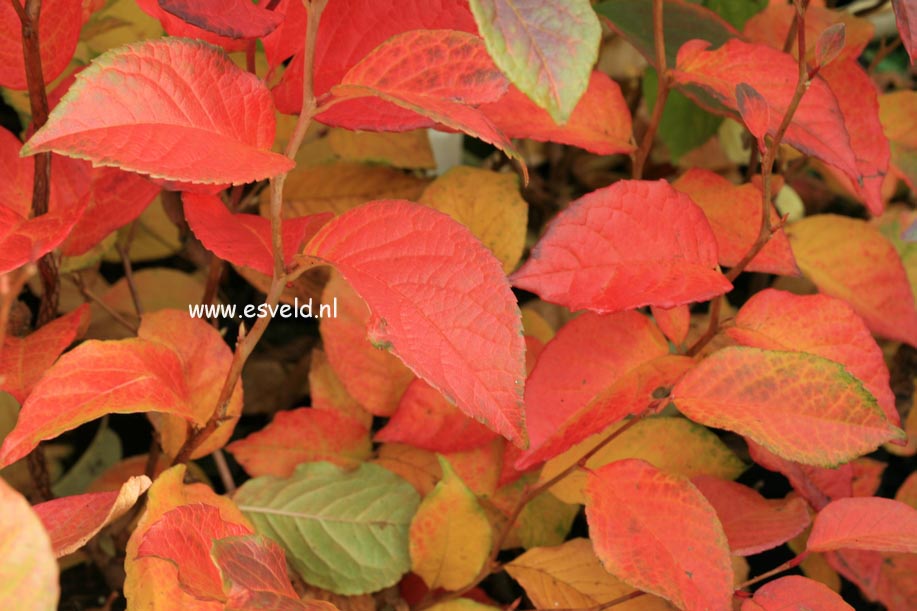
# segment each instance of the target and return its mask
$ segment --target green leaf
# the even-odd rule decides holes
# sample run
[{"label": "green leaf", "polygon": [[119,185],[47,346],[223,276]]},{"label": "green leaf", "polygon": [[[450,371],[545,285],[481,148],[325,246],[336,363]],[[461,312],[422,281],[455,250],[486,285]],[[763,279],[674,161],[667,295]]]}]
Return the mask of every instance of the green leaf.
[{"label": "green leaf", "polygon": [[539,106],[545,109],[557,124],[565,124],[588,85],[592,68],[597,59],[601,35],[601,26],[588,0],[568,0],[562,3],[548,0],[470,0],[470,6],[489,53],[496,64],[515,86]]},{"label": "green leaf", "polygon": [[[671,90],[667,99],[658,131],[659,136],[668,149],[673,162],[677,162],[681,156],[705,143],[716,133],[723,119],[702,109],[686,96],[676,90]],[[658,76],[655,70],[648,68],[643,78],[643,93],[648,109],[651,113],[656,103],[658,88]]]},{"label": "green leaf", "polygon": [[767,0],[691,0],[692,2],[705,6],[719,15],[736,28],[742,30],[745,24],[751,17],[764,10],[767,5]]},{"label": "green leaf", "polygon": [[310,584],[339,594],[352,595],[373,592],[395,584],[411,567],[408,547],[409,525],[421,499],[409,483],[385,469],[373,464],[364,463],[356,470],[346,471],[330,463],[318,462],[299,465],[291,478],[283,479],[270,476],[252,479],[241,487],[234,498],[242,511],[253,523],[257,531],[274,539],[285,549],[288,559],[304,580]]},{"label": "green leaf", "polygon": [[52,486],[52,492],[58,497],[76,495],[85,492],[91,482],[116,463],[122,458],[122,446],[120,438],[104,423],[95,435],[87,448],[74,465]]}]

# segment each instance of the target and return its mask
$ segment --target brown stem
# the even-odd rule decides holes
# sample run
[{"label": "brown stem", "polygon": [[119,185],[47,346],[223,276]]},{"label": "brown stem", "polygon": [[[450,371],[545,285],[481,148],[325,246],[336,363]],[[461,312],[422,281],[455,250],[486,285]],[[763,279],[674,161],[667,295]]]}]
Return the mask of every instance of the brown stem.
[{"label": "brown stem", "polygon": [[[240,336],[235,349],[232,362],[214,409],[210,417],[203,427],[194,427],[174,459],[173,464],[187,462],[200,443],[212,434],[226,418],[229,404],[245,363],[265,331],[271,318],[259,318],[248,333]],[[308,22],[306,36],[303,87],[303,107],[284,153],[289,159],[294,159],[314,114],[316,106],[313,87],[313,69],[316,37],[321,15],[328,0],[311,0],[305,3]],[[271,181],[272,190],[270,203],[274,272],[265,302],[271,308],[277,305],[288,280],[283,256],[282,235],[282,191],[286,174],[280,174]]]},{"label": "brown stem", "polygon": [[670,79],[666,63],[663,21],[663,0],[653,0],[653,27],[658,79],[657,97],[650,122],[634,158],[632,178],[636,180],[641,178],[660,123],[669,92],[670,86]]},{"label": "brown stem", "polygon": [[640,597],[646,594],[646,592],[638,590],[622,596],[621,596],[610,601],[589,607],[579,608],[552,608],[552,611],[602,611]]},{"label": "brown stem", "polygon": [[125,274],[125,281],[127,284],[134,308],[138,318],[142,318],[144,311],[139,293],[134,279],[130,254],[130,249],[134,234],[134,230],[137,222],[133,222],[129,227],[126,240],[122,244],[120,241],[115,245],[122,262],[122,266]]},{"label": "brown stem", "polygon": [[[763,189],[761,203],[761,219],[758,234],[753,244],[738,263],[725,275],[731,283],[739,276],[766,245],[773,234],[783,226],[783,220],[774,227],[771,222],[772,178],[773,170],[780,144],[804,95],[808,88],[810,76],[805,57],[806,42],[805,37],[805,11],[809,0],[794,0],[796,11],[795,23],[798,56],[797,60],[798,72],[797,82],[792,99],[787,107],[777,130],[766,146],[766,150],[762,163],[762,173]],[[687,355],[697,354],[716,334],[719,323],[719,308],[713,309],[716,302],[711,305],[710,325],[702,337],[689,348]]]},{"label": "brown stem", "polygon": [[809,554],[807,550],[802,552],[797,556],[773,569],[744,582],[736,586],[735,590],[739,591],[769,578],[778,574],[794,568],[803,562]]},{"label": "brown stem", "polygon": [[97,304],[117,322],[130,331],[135,335],[139,332],[139,327],[135,324],[127,319],[120,313],[105,302],[87,287],[79,275],[75,274],[70,277],[86,301],[91,301]]},{"label": "brown stem", "polygon": [[233,495],[236,490],[236,486],[226,459],[222,449],[217,449],[212,454],[216,467],[225,491],[227,495]]}]

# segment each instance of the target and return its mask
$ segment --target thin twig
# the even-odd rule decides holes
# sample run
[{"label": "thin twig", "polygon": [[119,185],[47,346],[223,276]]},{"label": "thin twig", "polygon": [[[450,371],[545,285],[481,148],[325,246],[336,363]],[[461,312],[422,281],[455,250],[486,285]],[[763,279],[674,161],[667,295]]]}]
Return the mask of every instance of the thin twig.
[{"label": "thin twig", "polygon": [[136,314],[140,319],[143,315],[144,311],[139,293],[134,279],[130,254],[130,249],[134,234],[134,230],[136,226],[136,220],[129,226],[126,239],[123,243],[119,240],[115,245],[121,259],[126,281]]},{"label": "thin twig", "polygon": [[773,569],[744,582],[736,586],[735,590],[739,591],[781,573],[794,568],[803,562],[807,557],[809,552],[805,550],[795,557]]},{"label": "thin twig", "polygon": [[651,119],[643,138],[634,158],[632,178],[638,179],[642,177],[645,165],[654,142],[655,136],[662,118],[670,87],[670,76],[668,72],[665,50],[663,19],[663,0],[653,0],[653,26],[658,80],[657,95]]},{"label": "thin twig", "polygon": [[69,277],[83,296],[86,301],[90,301],[97,304],[117,322],[130,331],[134,335],[138,334],[139,329],[138,325],[125,318],[121,313],[114,309],[88,288],[78,274],[74,274]]},{"label": "thin twig", "polygon": [[226,494],[233,495],[236,490],[236,485],[232,476],[228,463],[222,450],[217,448],[212,454],[215,464]]}]

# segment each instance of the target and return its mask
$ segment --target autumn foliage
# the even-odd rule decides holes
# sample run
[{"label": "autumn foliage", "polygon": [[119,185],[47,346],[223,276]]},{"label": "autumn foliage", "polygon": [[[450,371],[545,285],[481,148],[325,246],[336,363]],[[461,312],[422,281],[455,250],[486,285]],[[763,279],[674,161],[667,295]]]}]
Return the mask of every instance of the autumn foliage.
[{"label": "autumn foliage", "polygon": [[[917,408],[917,198],[917,0],[902,0],[858,14],[821,0],[86,0],[0,0],[0,429],[0,610],[123,608],[140,611],[315,611],[544,609],[841,610],[870,601],[895,611],[917,609]],[[304,303],[319,319],[284,315]],[[898,26],[876,30],[883,10]],[[197,306],[236,306],[199,315]]]}]

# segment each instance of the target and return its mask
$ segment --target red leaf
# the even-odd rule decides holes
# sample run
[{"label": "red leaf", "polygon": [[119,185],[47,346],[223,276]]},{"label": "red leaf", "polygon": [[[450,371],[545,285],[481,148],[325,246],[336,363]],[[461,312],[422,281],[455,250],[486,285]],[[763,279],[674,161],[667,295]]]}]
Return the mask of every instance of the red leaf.
[{"label": "red leaf", "polygon": [[737,85],[735,93],[738,110],[743,121],[751,133],[759,141],[759,148],[763,149],[764,139],[770,123],[768,104],[762,95],[749,84],[744,82]]},{"label": "red leaf", "polygon": [[[769,123],[767,134],[774,136],[784,116],[795,89],[798,73],[797,63],[791,56],[769,47],[733,39],[714,51],[707,50],[708,43],[701,41],[690,41],[679,50],[677,67],[673,72],[675,82],[684,85],[695,85],[700,87],[733,113],[738,111],[736,87],[745,81],[761,94],[769,106]],[[783,140],[806,154],[816,157],[844,172],[856,183],[862,179],[838,103],[830,89],[824,81],[816,77],[812,80],[796,111]],[[684,93],[692,94],[690,87]],[[715,113],[723,110],[711,108]]]},{"label": "red leaf", "polygon": [[795,496],[784,499],[766,499],[753,489],[737,483],[700,474],[690,481],[700,490],[715,509],[729,542],[729,547],[734,555],[745,556],[756,554],[783,544],[802,532],[811,522],[806,501],[800,497]]},{"label": "red leaf", "polygon": [[802,296],[767,288],[753,296],[740,310],[735,319],[735,326],[727,330],[729,336],[743,345],[772,350],[789,350],[814,354],[841,364],[860,381],[875,398],[890,422],[895,425],[900,425],[900,419],[889,383],[889,373],[882,351],[860,317],[844,301],[824,295]]},{"label": "red leaf", "polygon": [[[692,168],[676,180],[672,185],[675,189],[686,194],[703,210],[717,239],[719,264],[730,267],[739,263],[755,242],[761,221],[762,192],[755,184],[735,185],[725,178],[708,170]],[[782,229],[774,233],[768,243],[748,265],[747,270],[795,276],[799,274],[787,236]],[[774,226],[779,220],[777,214],[771,208],[771,221]]]},{"label": "red leaf", "polygon": [[[91,178],[89,198],[85,212],[79,219],[62,245],[61,250],[65,256],[77,256],[85,253],[95,246],[112,232],[136,219],[153,200],[160,191],[160,187],[140,175],[114,168],[90,169],[88,173]],[[70,165],[89,165],[82,161],[59,157],[53,162],[55,174]],[[55,184],[59,177],[55,176]]]},{"label": "red leaf", "polygon": [[651,307],[652,316],[658,326],[670,341],[677,345],[681,345],[685,340],[690,329],[691,314],[689,305],[681,305],[673,308]]},{"label": "red leaf", "polygon": [[59,558],[76,551],[103,528],[125,514],[135,505],[139,496],[145,492],[152,483],[146,475],[130,478],[118,491],[84,494],[60,498],[38,504],[34,508],[49,534],[55,556]]},{"label": "red leaf", "polygon": [[[94,165],[113,166],[165,179],[190,182],[242,184],[280,174],[292,168],[294,162],[272,151],[275,124],[272,100],[262,81],[237,67],[225,55],[203,43],[178,39],[168,39],[133,44],[104,53],[76,77],[75,83],[51,113],[48,122],[23,146],[23,155],[49,151],[92,161]],[[105,98],[104,110],[96,101]]]},{"label": "red leaf", "polygon": [[305,462],[327,461],[346,468],[356,467],[372,453],[368,429],[362,424],[331,409],[301,408],[295,410],[277,412],[270,424],[240,440],[235,441],[226,448],[251,477],[270,475],[284,478],[290,477],[298,464]]},{"label": "red leaf", "polygon": [[[41,5],[41,14],[43,18],[39,20],[38,33],[42,72],[45,84],[49,83],[62,73],[71,60],[78,41],[81,27],[83,23],[81,3],[73,0],[44,0]],[[0,6],[0,29],[4,34],[0,39],[0,86],[18,90],[27,90],[27,85],[23,52],[22,29],[21,22],[11,2],[2,2]],[[21,7],[24,3],[17,0]]]},{"label": "red leaf", "polygon": [[823,293],[845,300],[862,318],[873,333],[917,346],[917,310],[909,281],[900,257],[893,245],[875,226],[863,220],[825,214],[808,217],[792,225],[788,231],[798,265]]},{"label": "red leaf", "polygon": [[889,422],[870,393],[839,364],[808,353],[772,351],[743,347],[728,347],[713,353],[691,370],[674,388],[671,395],[680,412],[698,423],[734,431],[750,438],[783,458],[820,466],[833,466],[873,450],[886,441],[903,436],[904,432]]},{"label": "red leaf", "polygon": [[375,441],[403,443],[431,451],[444,453],[468,450],[487,444],[494,439],[495,435],[491,430],[466,415],[443,397],[441,393],[422,380],[416,378],[408,387],[401,399],[398,408],[389,421],[374,437]]},{"label": "red leaf", "polygon": [[41,441],[52,437],[109,413],[131,413],[153,411],[172,413],[183,418],[192,419],[191,411],[186,402],[187,388],[182,373],[182,365],[175,353],[165,346],[140,339],[129,339],[118,341],[87,341],[65,354],[45,373],[21,408],[15,429],[6,437],[0,450],[0,466],[6,466],[26,455]]},{"label": "red leaf", "polygon": [[828,504],[817,515],[807,542],[807,550],[812,551],[828,551],[842,549],[856,549],[894,552],[917,553],[917,509],[899,501],[876,497],[841,498]]},{"label": "red leaf", "polygon": [[536,448],[549,439],[561,424],[592,401],[598,394],[636,366],[669,353],[668,343],[649,318],[637,312],[624,312],[611,315],[600,315],[589,312],[577,317],[565,324],[545,346],[526,382],[525,397],[526,426],[532,449]]},{"label": "red leaf", "polygon": [[793,489],[809,502],[814,509],[819,510],[834,499],[853,496],[853,463],[845,463],[835,468],[830,469],[803,464],[783,459],[751,440],[746,439],[751,458],[758,464],[769,470],[781,473],[788,479]]},{"label": "red leaf", "polygon": [[482,40],[475,35],[453,30],[417,30],[399,34],[380,45],[347,72],[340,84],[331,89],[332,95],[339,99],[376,97],[418,114],[417,118],[405,117],[404,121],[379,123],[368,117],[350,120],[350,126],[360,129],[399,131],[429,126],[431,122],[439,123],[481,139],[505,151],[513,151],[512,144],[475,105],[498,100],[506,91],[508,83],[489,56]]},{"label": "red leaf", "polygon": [[[336,0],[329,4],[323,13],[316,42],[315,59],[314,89],[317,96],[325,94],[335,85],[339,84],[348,70],[377,47],[395,35],[411,30],[430,29],[447,29],[476,33],[477,29],[466,0],[403,0],[397,3],[381,2],[374,0]],[[278,110],[290,114],[298,114],[302,106],[302,85],[305,12],[301,7],[295,9],[291,7],[287,15],[296,17],[288,31],[292,40],[276,42],[282,47],[296,49],[297,53],[284,73],[283,81],[274,90]],[[419,117],[414,113],[377,99],[363,99],[343,102],[320,115],[318,120],[329,125],[356,128],[350,121],[368,121],[391,124]],[[282,53],[275,53],[276,65],[288,57]],[[300,0],[291,0],[292,4],[301,4]]]},{"label": "red leaf", "polygon": [[846,25],[842,22],[831,25],[823,30],[819,36],[816,45],[815,57],[817,66],[823,67],[829,64],[839,55],[846,45]]},{"label": "red leaf", "polygon": [[890,611],[911,611],[917,598],[917,582],[913,577],[917,570],[917,555],[902,553],[884,553],[853,549],[845,549],[833,552],[828,552],[824,555],[830,566],[844,577],[858,586],[867,600],[878,600],[884,603]]},{"label": "red leaf", "polygon": [[84,304],[70,313],[47,324],[24,338],[19,338],[7,335],[0,351],[0,389],[10,393],[20,404],[24,403],[34,386],[52,365],[66,348],[85,332],[89,324],[89,306]]},{"label": "red leaf", "polygon": [[204,2],[189,0],[159,0],[160,7],[165,11],[193,25],[213,33],[235,39],[256,38],[265,36],[275,30],[283,20],[283,16],[255,5],[249,0],[211,0]]},{"label": "red leaf", "polygon": [[218,35],[191,24],[182,19],[163,10],[160,6],[158,0],[136,0],[137,5],[146,13],[160,22],[166,33],[173,37],[179,37],[203,40],[213,45],[220,46],[228,52],[245,50],[248,40],[240,40]]},{"label": "red leaf", "polygon": [[633,151],[631,116],[618,84],[605,74],[594,70],[590,78],[588,87],[565,125],[557,125],[547,112],[537,106],[515,87],[511,85],[505,95],[497,101],[481,105],[479,109],[507,136],[513,138],[527,138],[544,142],[548,141],[576,146],[600,155],[627,153]]},{"label": "red leaf", "polygon": [[261,535],[249,535],[222,538],[212,542],[211,557],[220,568],[224,582],[228,582],[229,598],[227,602],[227,609],[237,609],[272,611],[322,610],[333,611],[337,608],[324,601],[299,601],[300,597],[293,588],[287,575],[287,565],[284,552],[277,543]]},{"label": "red leaf", "polygon": [[917,1],[913,0],[892,0],[892,2],[901,39],[910,57],[912,66],[917,60]]},{"label": "red leaf", "polygon": [[713,508],[699,491],[685,478],[663,472],[638,459],[628,459],[611,463],[588,474],[586,515],[595,551],[607,570],[616,577],[637,588],[667,599],[679,608],[727,610],[732,608],[733,572],[727,540]]},{"label": "red leaf", "polygon": [[4,128],[0,128],[0,170],[5,178],[0,183],[0,208],[6,208],[22,217],[28,217],[31,209],[32,187],[34,172],[34,161],[20,158],[19,153],[22,143],[14,134]]},{"label": "red leaf", "polygon": [[370,340],[387,346],[417,374],[456,403],[460,409],[521,446],[526,444],[521,404],[524,369],[524,344],[519,311],[499,261],[463,226],[438,211],[402,200],[375,201],[347,212],[326,224],[306,246],[304,254],[335,266],[371,308]]},{"label": "red leaf", "polygon": [[875,83],[854,57],[836,61],[822,68],[819,74],[828,84],[838,102],[856,159],[857,167],[864,183],[853,182],[846,176],[832,167],[828,168],[838,179],[863,200],[871,213],[878,216],[885,209],[882,194],[882,184],[888,171],[891,155],[889,143],[879,118],[878,92]]},{"label": "red leaf", "polygon": [[767,583],[755,591],[754,597],[742,603],[741,611],[807,611],[817,609],[821,611],[851,611],[855,609],[847,604],[837,593],[818,581],[797,575],[789,575]]},{"label": "red leaf", "polygon": [[211,557],[210,552],[213,541],[229,537],[253,534],[249,528],[223,519],[217,507],[201,503],[194,503],[180,506],[165,513],[146,530],[139,544],[136,558],[155,557],[171,561],[177,568],[179,581],[183,589],[202,600],[226,600],[221,573]]},{"label": "red leaf", "polygon": [[[190,227],[205,247],[219,257],[236,265],[245,266],[269,276],[273,276],[274,266],[270,220],[257,215],[231,213],[216,195],[192,193],[183,193],[184,213]],[[295,255],[299,253],[304,242],[313,236],[334,214],[326,213],[285,220],[282,224],[282,236],[285,264],[290,265]]]},{"label": "red leaf", "polygon": [[572,310],[589,309],[601,313],[615,312],[648,305],[671,307],[695,301],[703,301],[731,290],[731,285],[717,269],[717,249],[714,235],[701,210],[686,196],[674,190],[664,181],[619,181],[611,186],[593,192],[579,199],[552,221],[547,232],[536,245],[531,257],[512,277],[514,286],[538,293],[542,298],[565,306]]}]

